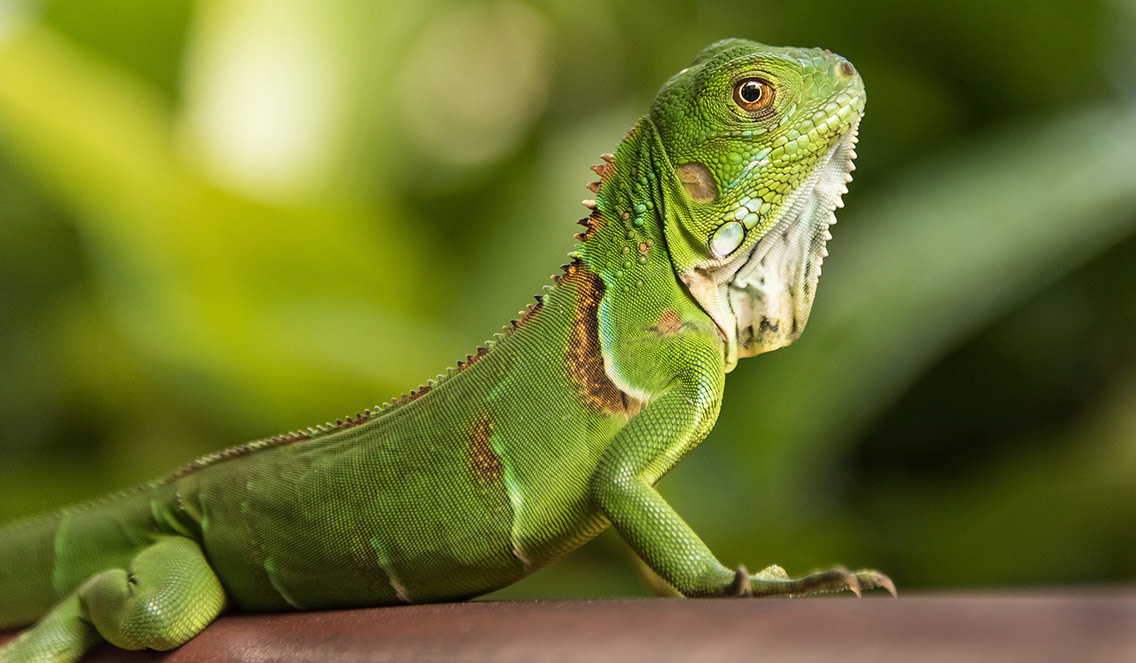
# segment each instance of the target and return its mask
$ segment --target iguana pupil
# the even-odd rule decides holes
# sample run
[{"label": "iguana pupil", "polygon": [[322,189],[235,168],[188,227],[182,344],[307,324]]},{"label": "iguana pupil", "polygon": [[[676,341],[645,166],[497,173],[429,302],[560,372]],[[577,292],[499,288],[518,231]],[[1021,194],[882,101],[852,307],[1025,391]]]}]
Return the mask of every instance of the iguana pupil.
[{"label": "iguana pupil", "polygon": [[749,81],[744,83],[741,90],[741,95],[745,101],[752,103],[758,100],[762,94],[761,89],[761,84],[755,81]]},{"label": "iguana pupil", "polygon": [[772,88],[768,82],[758,78],[749,78],[738,83],[735,89],[735,102],[746,111],[754,112],[767,109],[772,101],[773,92]]}]

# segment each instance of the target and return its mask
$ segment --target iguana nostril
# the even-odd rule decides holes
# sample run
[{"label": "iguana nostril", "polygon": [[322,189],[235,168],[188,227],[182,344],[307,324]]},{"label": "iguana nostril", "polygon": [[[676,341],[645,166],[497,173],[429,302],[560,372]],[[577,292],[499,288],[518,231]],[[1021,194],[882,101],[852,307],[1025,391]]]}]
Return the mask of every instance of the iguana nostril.
[{"label": "iguana nostril", "polygon": [[841,59],[840,63],[839,68],[840,73],[846,78],[853,76],[855,73],[855,69],[851,63],[847,60]]}]

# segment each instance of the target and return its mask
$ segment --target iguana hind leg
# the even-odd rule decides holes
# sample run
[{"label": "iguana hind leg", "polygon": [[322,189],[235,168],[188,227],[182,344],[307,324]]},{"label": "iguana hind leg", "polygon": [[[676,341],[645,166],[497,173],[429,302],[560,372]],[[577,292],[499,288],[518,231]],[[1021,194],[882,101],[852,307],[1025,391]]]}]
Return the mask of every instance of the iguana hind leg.
[{"label": "iguana hind leg", "polygon": [[224,609],[226,601],[224,590],[196,542],[182,537],[166,537],[137,553],[127,568],[107,569],[96,574],[55,606],[44,618],[0,651],[0,660],[4,663],[44,662],[59,663],[76,660],[102,638],[120,648],[133,650],[146,648],[166,650],[179,646],[197,634]]},{"label": "iguana hind leg", "polygon": [[170,537],[159,541],[137,554],[127,570],[115,569],[102,572],[84,584],[79,593],[88,619],[108,642],[124,649],[150,649],[167,650],[179,646],[198,633],[219,614],[225,605],[226,597],[220,582],[208,564],[198,544],[184,537]]}]

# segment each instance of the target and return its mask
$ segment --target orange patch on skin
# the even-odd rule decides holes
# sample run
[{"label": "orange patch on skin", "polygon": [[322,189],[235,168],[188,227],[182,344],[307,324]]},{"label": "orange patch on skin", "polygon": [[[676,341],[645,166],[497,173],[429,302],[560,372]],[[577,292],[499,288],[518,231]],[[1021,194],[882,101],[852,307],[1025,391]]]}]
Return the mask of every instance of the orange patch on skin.
[{"label": "orange patch on skin", "polygon": [[478,477],[487,482],[495,482],[500,478],[503,472],[503,464],[500,457],[493,448],[490,441],[492,434],[492,424],[488,415],[483,415],[477,419],[471,432],[469,448],[469,455],[472,466]]},{"label": "orange patch on skin", "polygon": [[596,235],[602,225],[602,213],[597,209],[588,217],[589,221],[587,228],[584,233],[582,233],[581,241],[587,241]]},{"label": "orange patch on skin", "polygon": [[658,324],[648,329],[661,336],[668,337],[678,334],[685,325],[683,321],[673,309],[666,309],[663,313]]},{"label": "orange patch on skin", "polygon": [[626,414],[629,410],[629,398],[612,383],[605,370],[599,340],[598,309],[605,290],[603,280],[597,275],[583,268],[578,262],[573,262],[560,282],[575,291],[576,301],[571,327],[568,351],[565,358],[570,378],[577,391],[590,409],[607,414]]}]

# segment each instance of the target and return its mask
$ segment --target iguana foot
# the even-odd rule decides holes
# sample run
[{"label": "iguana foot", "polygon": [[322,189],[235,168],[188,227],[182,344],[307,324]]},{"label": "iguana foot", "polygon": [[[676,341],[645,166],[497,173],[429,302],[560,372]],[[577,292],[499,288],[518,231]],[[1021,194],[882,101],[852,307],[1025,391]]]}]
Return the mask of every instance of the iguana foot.
[{"label": "iguana foot", "polygon": [[795,597],[848,590],[859,596],[866,590],[881,588],[889,592],[893,597],[897,595],[895,586],[891,579],[880,572],[868,569],[850,571],[842,567],[833,567],[829,569],[815,572],[799,578],[791,578],[780,566],[772,565],[755,574],[750,574],[743,565],[736,570],[735,579],[728,591],[729,595],[742,596],[778,596]]}]

